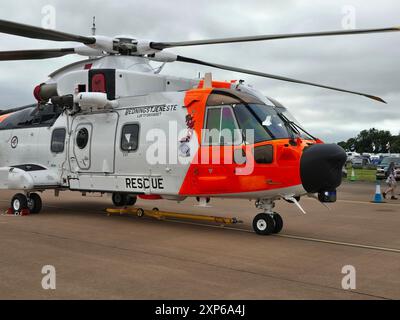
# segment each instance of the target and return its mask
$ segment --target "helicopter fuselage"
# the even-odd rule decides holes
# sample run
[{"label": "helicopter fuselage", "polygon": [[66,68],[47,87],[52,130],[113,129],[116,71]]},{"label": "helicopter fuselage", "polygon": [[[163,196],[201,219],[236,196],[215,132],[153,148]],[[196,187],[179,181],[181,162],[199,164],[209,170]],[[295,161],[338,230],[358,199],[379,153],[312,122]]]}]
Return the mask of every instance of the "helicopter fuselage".
[{"label": "helicopter fuselage", "polygon": [[[303,210],[297,202],[300,197],[307,194],[318,193],[320,201],[336,201],[335,190],[341,181],[341,169],[345,161],[343,150],[335,145],[325,145],[302,129],[290,116],[282,105],[241,82],[232,81],[224,82],[213,81],[209,74],[202,80],[186,79],[156,74],[144,58],[106,57],[76,63],[53,73],[48,81],[34,90],[39,104],[0,115],[0,189],[22,190],[27,196],[17,194],[11,202],[14,209],[27,200],[31,202],[38,198],[35,192],[49,189],[78,191],[83,194],[90,193],[112,194],[114,203],[128,204],[128,199],[118,203],[114,198],[141,197],[145,199],[164,199],[181,201],[188,197],[196,197],[201,200],[213,197],[255,199],[257,208],[275,217],[273,210],[275,200],[282,199],[295,203]],[[131,61],[131,69],[116,69],[125,66]]]},{"label": "helicopter fuselage", "polygon": [[[247,145],[240,141],[230,145],[210,145],[203,142],[207,108],[215,110],[218,106],[205,106],[214,89],[195,89],[190,91],[156,93],[143,96],[118,99],[119,108],[92,112],[79,112],[73,115],[62,112],[54,122],[40,122],[39,117],[52,117],[51,113],[44,111],[36,112],[37,106],[3,117],[0,124],[0,140],[3,144],[0,156],[1,188],[29,191],[56,188],[88,192],[119,192],[136,194],[157,195],[168,198],[192,196],[231,196],[249,198],[279,197],[285,194],[300,195],[306,193],[301,185],[299,162],[303,148],[309,141],[304,140],[295,146],[290,145],[289,139],[278,139]],[[256,163],[250,159],[251,166],[245,174],[238,175],[236,171],[247,167],[244,163],[236,163],[234,157],[240,149],[242,156],[249,148],[263,148],[266,153],[260,161],[269,163]],[[188,117],[192,116],[193,126],[188,123]],[[223,108],[233,108],[227,104]]]}]

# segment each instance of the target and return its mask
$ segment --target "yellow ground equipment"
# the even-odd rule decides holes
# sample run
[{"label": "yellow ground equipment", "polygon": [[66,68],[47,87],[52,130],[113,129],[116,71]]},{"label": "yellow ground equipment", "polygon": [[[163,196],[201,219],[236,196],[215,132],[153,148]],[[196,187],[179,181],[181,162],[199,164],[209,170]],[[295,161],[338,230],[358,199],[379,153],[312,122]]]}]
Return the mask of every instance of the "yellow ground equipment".
[{"label": "yellow ground equipment", "polygon": [[169,212],[160,211],[157,207],[152,210],[149,210],[141,208],[107,208],[106,211],[109,216],[115,214],[120,214],[118,215],[127,214],[132,214],[141,217],[146,216],[154,218],[160,220],[168,218],[188,220],[193,220],[197,221],[210,222],[221,224],[232,224],[243,223],[236,218],[232,218],[212,216],[205,215],[189,214]]}]

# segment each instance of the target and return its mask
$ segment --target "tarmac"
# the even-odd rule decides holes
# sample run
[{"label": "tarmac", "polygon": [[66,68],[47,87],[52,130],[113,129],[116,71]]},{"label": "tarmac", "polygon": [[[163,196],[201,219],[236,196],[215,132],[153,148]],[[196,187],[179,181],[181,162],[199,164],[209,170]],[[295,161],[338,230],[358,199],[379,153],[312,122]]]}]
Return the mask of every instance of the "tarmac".
[{"label": "tarmac", "polygon": [[[83,197],[78,193],[62,192],[57,199],[51,191],[42,195],[44,206],[42,214],[26,216],[0,215],[0,299],[234,299],[400,299],[400,200],[388,200],[381,204],[371,204],[375,191],[375,184],[346,181],[339,189],[337,203],[327,205],[329,210],[312,198],[302,198],[300,203],[308,214],[303,215],[295,205],[282,201],[277,202],[276,210],[284,219],[284,229],[280,235],[258,236],[251,229],[252,218],[259,212],[249,200],[212,199],[210,208],[199,207],[193,198],[180,203],[162,200],[139,200],[136,206],[150,209],[157,207],[164,211],[234,217],[244,220],[241,224],[225,226],[216,224],[182,220],[159,220],[148,217],[141,218],[131,215],[107,215],[103,209],[111,206],[111,197]],[[56,290],[44,290],[42,286],[42,268],[46,265],[54,266],[56,271]],[[342,267],[351,265],[355,268],[356,288],[347,290],[342,288]],[[8,208],[13,191],[0,191],[0,213]]]}]

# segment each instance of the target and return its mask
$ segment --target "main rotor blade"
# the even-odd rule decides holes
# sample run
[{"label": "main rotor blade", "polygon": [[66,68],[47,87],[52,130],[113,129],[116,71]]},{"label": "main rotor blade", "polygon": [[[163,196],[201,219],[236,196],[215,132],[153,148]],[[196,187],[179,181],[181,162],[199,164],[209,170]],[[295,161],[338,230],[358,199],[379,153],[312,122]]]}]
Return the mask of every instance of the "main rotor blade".
[{"label": "main rotor blade", "polygon": [[301,33],[267,35],[240,37],[225,38],[202,40],[191,41],[171,42],[151,42],[150,44],[151,48],[158,50],[174,47],[194,46],[199,45],[221,44],[226,43],[236,43],[240,42],[261,41],[282,39],[297,38],[313,37],[326,36],[347,35],[364,34],[374,33],[395,32],[400,31],[400,25],[399,27],[395,27],[372,29],[365,29],[343,30],[321,32]]},{"label": "main rotor blade", "polygon": [[303,81],[281,76],[264,73],[235,67],[212,63],[194,59],[181,56],[177,56],[177,60],[176,61],[212,67],[220,69],[242,73],[273,79],[294,83],[303,84],[326,89],[358,95],[362,96],[384,103],[386,103],[382,98],[375,96],[363,93],[332,87],[315,83]]},{"label": "main rotor blade", "polygon": [[94,44],[97,40],[93,37],[88,37],[66,33],[58,31],[27,25],[9,21],[4,20],[0,20],[0,32],[3,33],[19,36],[38,39],[56,41],[68,41],[77,42],[85,44]]},{"label": "main rotor blade", "polygon": [[48,49],[30,50],[10,51],[6,51],[0,52],[0,61],[26,60],[34,60],[52,58],[60,57],[71,54],[75,53],[75,48],[63,48],[61,49]]}]

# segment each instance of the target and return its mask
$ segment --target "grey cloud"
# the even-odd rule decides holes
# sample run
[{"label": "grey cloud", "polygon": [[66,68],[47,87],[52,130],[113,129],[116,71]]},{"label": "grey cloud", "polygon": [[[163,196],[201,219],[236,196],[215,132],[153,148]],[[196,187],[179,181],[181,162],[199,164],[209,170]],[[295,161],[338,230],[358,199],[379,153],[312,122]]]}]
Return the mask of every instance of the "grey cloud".
[{"label": "grey cloud", "polygon": [[[380,129],[389,129],[396,135],[400,129],[400,69],[398,61],[400,54],[400,33],[285,40],[254,43],[178,48],[171,51],[183,55],[219,63],[268,72],[382,96],[390,104],[384,105],[360,97],[314,88],[212,69],[215,79],[243,79],[267,95],[274,97],[283,102],[305,127],[326,141],[338,141],[353,136],[360,130],[374,126]],[[96,15],[98,23],[98,32],[105,35],[128,34],[147,39],[165,41],[251,35],[340,29],[343,17],[342,8],[349,5],[355,8],[358,28],[380,27],[400,25],[400,2],[393,0],[350,0],[328,1],[308,0],[276,1],[214,1],[210,0],[202,1],[173,0],[165,1],[125,0],[115,1],[40,0],[34,1],[4,2],[0,4],[0,18],[38,25],[42,20],[41,9],[43,5],[53,4],[57,11],[57,29],[80,34],[89,34],[91,25],[91,16]],[[66,57],[46,61],[0,62],[0,87],[1,105],[13,106],[32,102],[32,88],[44,80],[51,71],[80,58]],[[73,46],[73,43],[54,43],[0,35],[0,50]],[[167,66],[163,73],[195,78],[198,72],[208,72],[208,68],[175,63]]]}]

